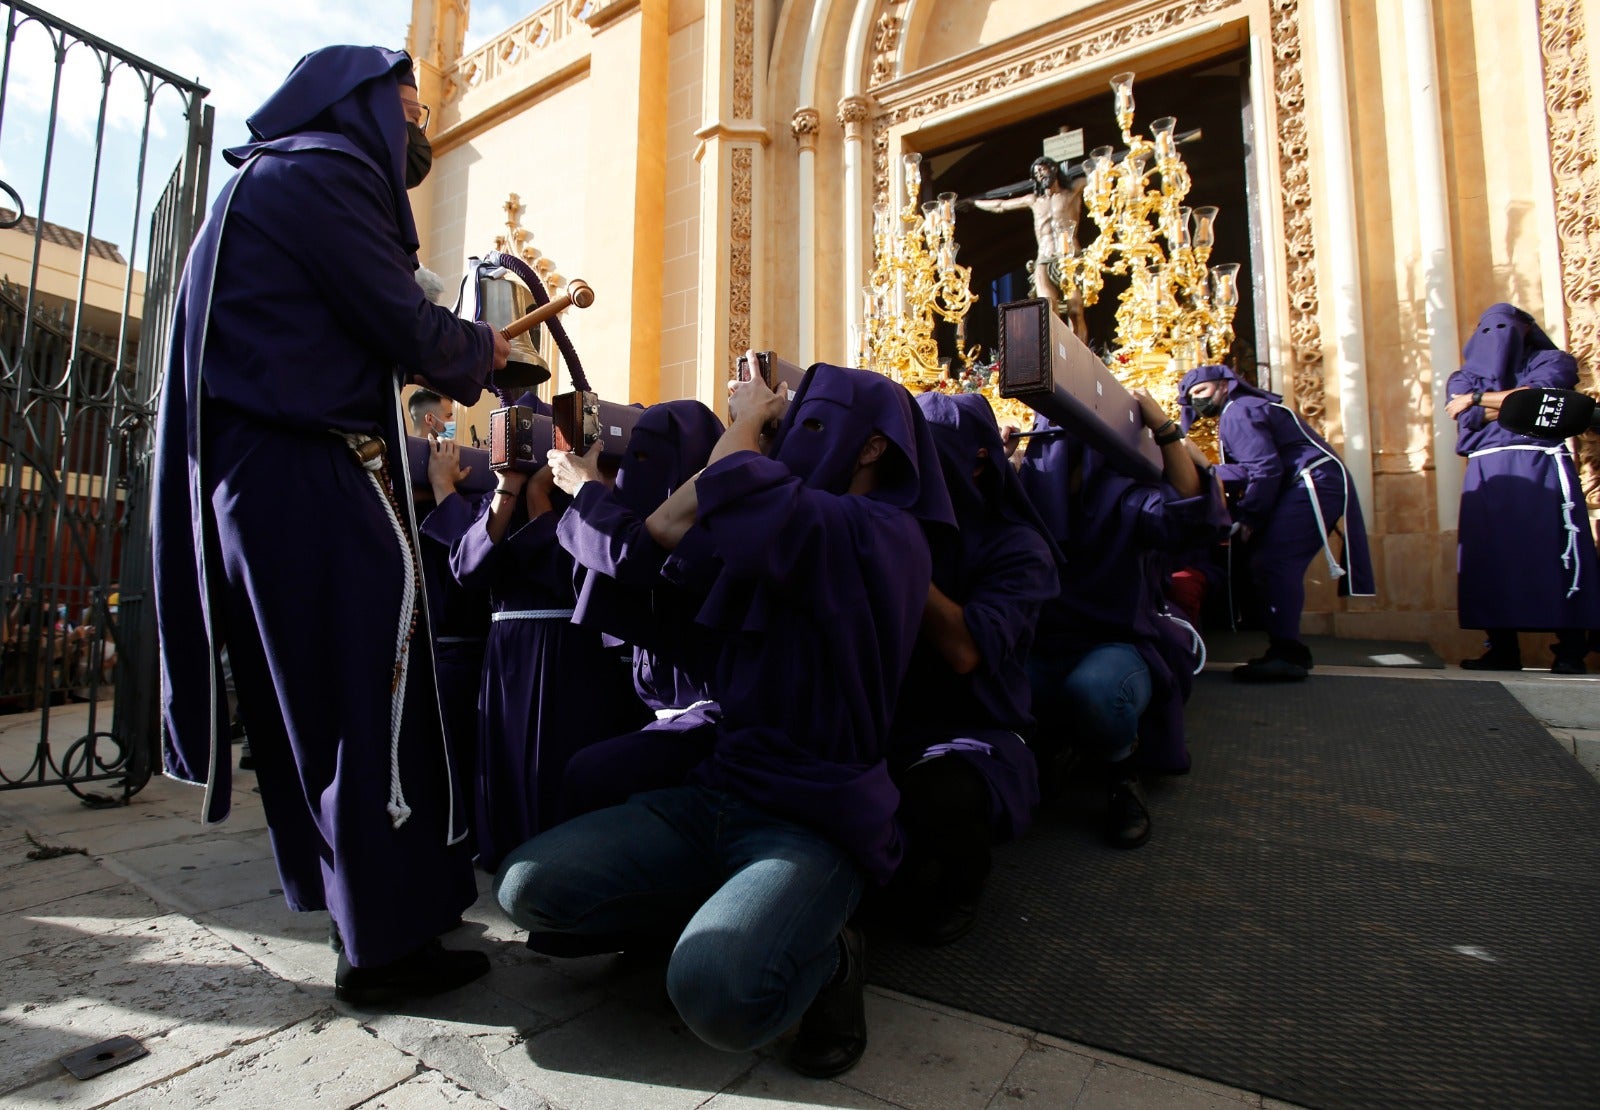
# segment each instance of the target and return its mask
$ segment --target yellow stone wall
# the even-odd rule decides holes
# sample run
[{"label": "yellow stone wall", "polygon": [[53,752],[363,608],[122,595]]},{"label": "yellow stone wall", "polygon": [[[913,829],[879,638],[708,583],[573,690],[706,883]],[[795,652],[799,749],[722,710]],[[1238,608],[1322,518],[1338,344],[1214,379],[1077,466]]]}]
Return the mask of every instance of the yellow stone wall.
[{"label": "yellow stone wall", "polygon": [[[1243,50],[1252,64],[1260,203],[1251,216],[1262,243],[1272,380],[1373,475],[1367,514],[1379,576],[1378,599],[1338,600],[1319,561],[1308,578],[1307,631],[1427,639],[1450,658],[1471,652],[1479,635],[1455,627],[1455,535],[1442,521],[1456,492],[1435,482],[1433,376],[1453,371],[1463,340],[1485,306],[1507,299],[1531,311],[1555,338],[1600,349],[1600,306],[1579,274],[1600,244],[1595,157],[1551,169],[1558,130],[1581,150],[1592,150],[1600,5],[1576,0],[1430,0],[1445,162],[1443,198],[1429,196],[1419,181],[1413,103],[1434,91],[1421,88],[1402,0],[675,0],[593,0],[540,7],[468,58],[438,58],[440,158],[420,201],[428,264],[448,275],[503,224],[506,193],[520,193],[533,242],[567,274],[593,280],[600,300],[587,314],[569,313],[569,326],[601,392],[638,401],[689,395],[717,404],[730,363],[746,342],[818,360],[850,361],[855,292],[870,261],[870,204],[890,189],[900,153],[946,145],[1101,90],[1114,70],[1153,74]],[[1455,353],[1435,366],[1427,329],[1429,297],[1421,218],[1441,201],[1447,207]],[[1321,122],[1326,96],[1341,97],[1349,129],[1347,164]],[[1332,185],[1348,165],[1356,226],[1334,226]],[[1340,288],[1334,255],[1354,245],[1355,282]],[[1363,422],[1341,407],[1364,390],[1366,436],[1349,437]],[[1337,13],[1338,43],[1325,38],[1326,14]],[[1581,93],[1561,101],[1552,84]]]},{"label": "yellow stone wall", "polygon": [[667,95],[661,338],[660,351],[660,397],[664,399],[696,396],[698,358],[700,199],[699,168],[694,156],[697,143],[695,132],[700,127],[704,58],[704,22],[698,18],[669,33],[669,90]]}]

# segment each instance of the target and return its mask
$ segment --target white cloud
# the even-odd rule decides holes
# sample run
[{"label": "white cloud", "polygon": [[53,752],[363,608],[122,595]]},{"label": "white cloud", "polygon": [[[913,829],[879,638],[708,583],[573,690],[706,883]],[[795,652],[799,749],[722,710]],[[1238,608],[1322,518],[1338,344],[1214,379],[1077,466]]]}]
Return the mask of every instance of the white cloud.
[{"label": "white cloud", "polygon": [[[178,77],[197,82],[210,90],[204,101],[216,111],[211,177],[212,195],[229,174],[220,150],[249,139],[244,120],[282,81],[299,58],[313,49],[340,42],[403,48],[411,13],[410,0],[69,0],[51,0],[50,11],[56,17]],[[45,218],[81,229],[86,219],[102,90],[101,63],[88,45],[72,47],[62,68]],[[40,25],[24,27],[15,40],[0,143],[0,163],[32,213],[38,209],[43,172],[44,140],[55,78],[54,47]],[[134,199],[145,114],[145,89],[131,67],[117,66],[112,74],[94,231],[127,249],[132,240]],[[182,98],[168,88],[157,92],[152,107],[139,219],[142,226],[181,153],[187,128]],[[135,262],[143,266],[142,244]]]}]

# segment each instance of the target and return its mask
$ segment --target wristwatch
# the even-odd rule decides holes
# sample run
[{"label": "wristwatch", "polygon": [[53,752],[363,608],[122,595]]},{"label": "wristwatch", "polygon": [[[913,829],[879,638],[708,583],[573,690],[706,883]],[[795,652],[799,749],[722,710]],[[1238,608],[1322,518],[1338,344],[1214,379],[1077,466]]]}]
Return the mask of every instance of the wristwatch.
[{"label": "wristwatch", "polygon": [[1480,388],[1472,390],[1471,397],[1473,406],[1481,406],[1484,390]]}]

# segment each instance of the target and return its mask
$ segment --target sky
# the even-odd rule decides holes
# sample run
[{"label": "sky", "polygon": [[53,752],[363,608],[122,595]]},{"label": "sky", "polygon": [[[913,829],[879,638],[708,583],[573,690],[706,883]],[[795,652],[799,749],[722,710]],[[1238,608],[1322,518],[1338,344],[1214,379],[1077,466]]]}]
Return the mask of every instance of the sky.
[{"label": "sky", "polygon": [[[135,73],[124,67],[114,68],[106,101],[105,139],[98,176],[94,167],[95,137],[101,102],[102,66],[95,53],[80,45],[69,51],[62,72],[55,138],[46,144],[54,74],[54,47],[40,24],[22,25],[14,42],[0,125],[0,179],[18,193],[29,216],[37,216],[43,195],[45,220],[82,231],[88,219],[90,198],[94,191],[93,235],[116,244],[142,270],[145,266],[150,214],[183,151],[186,129],[183,100],[172,88],[158,89],[151,105],[149,143],[140,197],[139,149],[145,110],[145,89]],[[140,58],[210,90],[204,101],[216,110],[209,193],[213,198],[230,171],[220,152],[249,138],[244,120],[279,85],[302,55],[325,44],[348,43],[404,48],[411,13],[411,0],[30,0],[37,7]],[[469,50],[543,4],[541,0],[473,3],[466,43]],[[43,174],[49,145],[49,175]],[[0,207],[12,202],[0,192]],[[0,21],[8,13],[0,2]]]}]

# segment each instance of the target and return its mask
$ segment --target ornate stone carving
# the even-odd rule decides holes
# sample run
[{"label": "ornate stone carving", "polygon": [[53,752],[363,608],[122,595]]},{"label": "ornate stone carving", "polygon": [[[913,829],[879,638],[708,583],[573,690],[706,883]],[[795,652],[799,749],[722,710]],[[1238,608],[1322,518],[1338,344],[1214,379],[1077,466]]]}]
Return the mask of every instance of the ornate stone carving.
[{"label": "ornate stone carving", "polygon": [[729,255],[730,292],[729,301],[729,364],[727,369],[731,377],[737,357],[749,347],[751,331],[751,303],[753,220],[752,215],[754,150],[746,145],[734,148],[731,157],[731,217]]},{"label": "ornate stone carving", "polygon": [[857,95],[841,98],[838,104],[836,118],[845,131],[847,140],[856,141],[862,137],[864,126],[870,118],[872,106],[870,99],[864,96]]},{"label": "ornate stone carving", "polygon": [[873,56],[868,86],[875,86],[891,79],[896,75],[896,60],[903,21],[898,13],[902,6],[897,0],[889,0],[875,23],[872,42]]},{"label": "ornate stone carving", "polygon": [[[1594,394],[1600,386],[1600,279],[1591,263],[1600,247],[1600,159],[1585,29],[1584,4],[1576,0],[1540,0],[1538,13],[1541,47],[1545,63],[1544,90],[1555,193],[1558,245],[1568,347],[1580,366],[1580,386]],[[1600,506],[1600,444],[1592,434],[1579,439],[1582,482],[1589,507]]]},{"label": "ornate stone carving", "polygon": [[564,276],[557,272],[554,262],[531,244],[532,232],[521,224],[520,217],[526,206],[521,202],[519,194],[512,192],[501,206],[506,215],[505,231],[494,238],[494,248],[504,254],[514,254],[530,265],[544,281],[548,290],[553,293],[559,290],[566,282]]},{"label": "ornate stone carving", "polygon": [[[444,102],[450,105],[469,90],[512,72],[525,65],[551,45],[573,33],[573,29],[594,16],[597,8],[585,12],[585,1],[566,5],[552,4],[542,7],[470,53],[450,62],[443,79]],[[458,39],[465,33],[466,15],[459,16]]]},{"label": "ornate stone carving", "polygon": [[735,119],[751,119],[754,115],[755,42],[754,37],[754,0],[737,0],[734,9],[733,61],[734,61],[732,114]]},{"label": "ornate stone carving", "polygon": [[820,111],[811,107],[800,107],[794,113],[791,120],[790,129],[802,150],[814,150],[817,142],[817,136],[820,126]]},{"label": "ornate stone carving", "polygon": [[1303,72],[1301,66],[1299,0],[1272,0],[1271,33],[1274,55],[1273,78],[1277,109],[1279,155],[1285,243],[1285,271],[1289,302],[1288,326],[1293,365],[1287,368],[1291,398],[1295,406],[1319,432],[1326,433],[1326,382],[1324,376],[1314,238],[1311,216],[1311,191]]}]

